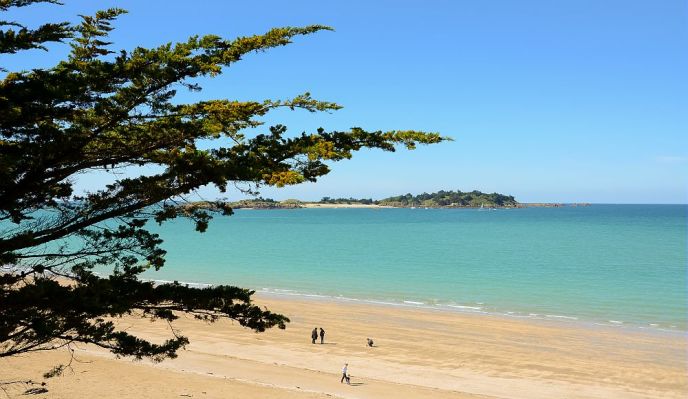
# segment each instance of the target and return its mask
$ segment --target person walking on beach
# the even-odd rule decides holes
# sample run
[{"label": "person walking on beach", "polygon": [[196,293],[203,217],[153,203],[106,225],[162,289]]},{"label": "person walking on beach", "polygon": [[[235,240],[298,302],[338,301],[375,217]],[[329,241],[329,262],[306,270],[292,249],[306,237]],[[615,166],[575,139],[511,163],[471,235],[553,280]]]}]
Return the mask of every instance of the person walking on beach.
[{"label": "person walking on beach", "polygon": [[373,347],[374,345],[374,343],[372,339],[371,338],[367,338],[367,346],[369,347]]},{"label": "person walking on beach", "polygon": [[346,363],[342,369],[342,379],[341,377],[340,383],[343,383],[344,380],[346,380],[346,383],[350,385],[350,377],[348,374],[348,363]]},{"label": "person walking on beach", "polygon": [[320,341],[322,345],[324,342],[325,331],[324,330],[321,326],[320,330],[320,334],[319,332],[320,337]]},{"label": "person walking on beach", "polygon": [[318,337],[318,331],[317,327],[313,329],[311,336],[312,340],[312,344],[315,344]]}]

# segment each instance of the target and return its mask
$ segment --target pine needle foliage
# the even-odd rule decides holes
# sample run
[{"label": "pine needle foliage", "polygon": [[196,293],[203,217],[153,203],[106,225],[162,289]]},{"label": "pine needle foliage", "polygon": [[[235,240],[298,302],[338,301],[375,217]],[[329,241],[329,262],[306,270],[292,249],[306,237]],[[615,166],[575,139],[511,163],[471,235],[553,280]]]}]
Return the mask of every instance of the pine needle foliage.
[{"label": "pine needle foliage", "polygon": [[[272,327],[285,328],[289,318],[254,305],[251,290],[231,286],[191,287],[176,283],[154,284],[139,277],[145,270],[162,268],[166,260],[160,237],[146,227],[181,217],[193,220],[197,231],[204,232],[213,216],[232,214],[231,206],[221,200],[202,207],[188,206],[187,199],[203,186],[214,186],[223,192],[238,186],[256,190],[265,185],[279,187],[313,181],[328,173],[332,162],[347,159],[360,149],[375,148],[387,151],[444,141],[440,134],[415,131],[367,131],[358,127],[345,131],[325,131],[288,135],[284,125],[264,126],[261,117],[278,108],[332,113],[341,107],[335,103],[316,100],[306,93],[284,100],[239,101],[224,98],[183,104],[176,100],[177,90],[200,90],[194,78],[217,76],[246,55],[290,44],[295,37],[332,29],[319,25],[275,28],[263,34],[230,40],[211,35],[190,37],[186,42],[164,44],[159,47],[114,51],[108,37],[123,10],[115,8],[81,16],[81,23],[47,23],[32,29],[16,21],[0,21],[0,53],[5,57],[27,50],[44,49],[52,42],[70,46],[69,56],[52,67],[4,72],[0,83],[0,299],[0,357],[53,349],[79,342],[101,346],[118,355],[159,360],[172,357],[190,341],[171,327],[168,341],[153,343],[117,328],[116,319],[128,315],[172,322],[183,314],[209,321],[227,317],[258,333]],[[75,193],[74,182],[79,175],[96,171],[121,172],[113,182],[87,193]],[[0,13],[15,7],[57,2],[35,0],[1,0]]]}]

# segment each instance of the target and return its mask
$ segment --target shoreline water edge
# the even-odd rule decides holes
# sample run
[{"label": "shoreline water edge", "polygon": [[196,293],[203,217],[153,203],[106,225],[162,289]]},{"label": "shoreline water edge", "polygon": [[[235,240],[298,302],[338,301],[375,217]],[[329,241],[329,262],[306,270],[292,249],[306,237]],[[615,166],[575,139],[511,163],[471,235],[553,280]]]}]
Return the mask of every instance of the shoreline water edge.
[{"label": "shoreline water edge", "polygon": [[[688,330],[681,329],[677,326],[662,327],[654,323],[642,325],[620,320],[609,319],[605,321],[587,319],[581,316],[523,312],[515,311],[498,311],[486,310],[484,302],[473,305],[430,303],[408,300],[401,300],[397,301],[350,297],[342,295],[328,295],[316,293],[301,292],[288,289],[262,287],[260,288],[249,288],[255,291],[255,296],[279,299],[286,299],[293,298],[305,300],[339,303],[343,304],[352,303],[383,307],[400,307],[428,311],[452,312],[461,314],[480,315],[486,317],[509,318],[546,322],[559,323],[594,328],[605,327],[623,331],[643,331],[682,336],[688,337]],[[200,288],[211,287],[216,284],[155,279],[149,281],[160,284],[173,283]]]},{"label": "shoreline water edge", "polygon": [[[617,399],[676,399],[685,397],[688,387],[685,371],[686,340],[684,336],[639,330],[633,331],[606,327],[586,328],[576,323],[496,317],[475,313],[434,311],[412,306],[391,306],[349,301],[258,293],[255,298],[256,304],[286,315],[292,320],[286,330],[272,329],[257,335],[229,319],[208,324],[186,316],[174,321],[174,330],[190,338],[190,343],[178,358],[160,363],[119,359],[101,349],[91,346],[79,346],[74,354],[80,362],[73,364],[73,372],[49,381],[49,398],[96,397],[114,399],[132,395],[150,398],[188,397],[221,398],[256,397],[274,399],[373,399],[389,397],[453,399],[541,399],[564,398]],[[6,377],[34,375],[45,371],[46,366],[62,362],[71,355],[65,351],[33,354],[6,362]],[[170,337],[169,325],[132,317],[116,320],[118,326],[157,342]],[[327,330],[323,344],[310,342],[314,326]],[[352,385],[340,383],[342,367],[346,363]],[[374,340],[374,347],[366,346],[366,337]],[[118,375],[118,384],[111,385],[112,375]]]},{"label": "shoreline water edge", "polygon": [[153,280],[235,285],[261,291],[308,296],[395,304],[538,319],[549,319],[648,329],[678,331],[688,331],[686,224],[688,210],[684,206],[624,205],[594,205],[587,207],[531,208],[486,212],[474,209],[348,209],[238,211],[233,217],[216,219],[206,234],[197,234],[183,220],[154,229],[164,241],[164,249],[168,250],[166,266],[159,271],[147,273],[142,277]]}]

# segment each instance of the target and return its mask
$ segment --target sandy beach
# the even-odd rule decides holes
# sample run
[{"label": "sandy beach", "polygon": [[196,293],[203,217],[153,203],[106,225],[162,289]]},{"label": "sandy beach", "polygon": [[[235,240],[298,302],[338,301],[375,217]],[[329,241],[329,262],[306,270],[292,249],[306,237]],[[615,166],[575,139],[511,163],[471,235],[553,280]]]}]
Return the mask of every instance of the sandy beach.
[{"label": "sandy beach", "polygon": [[[49,393],[34,396],[48,398],[115,398],[130,397],[163,398],[180,397],[213,398],[513,398],[684,398],[688,393],[688,377],[686,373],[686,337],[676,333],[582,325],[570,322],[544,321],[342,301],[283,296],[260,296],[256,301],[293,319],[287,329],[255,333],[227,320],[209,324],[182,317],[174,326],[191,339],[191,344],[175,359],[156,364],[114,358],[101,350],[84,345],[79,347],[71,369],[62,376],[49,381]],[[67,351],[54,351],[0,360],[1,379],[36,378],[56,364],[70,360]],[[122,327],[158,341],[170,335],[167,324],[123,318],[119,323]],[[323,327],[326,332],[324,345],[310,343],[310,332],[315,327]],[[352,385],[340,384],[341,368],[348,362]],[[16,386],[9,391],[10,396],[19,395],[26,387]],[[366,348],[366,337],[374,339],[376,347]]]},{"label": "sandy beach", "polygon": [[372,204],[350,203],[351,204],[341,203],[332,204],[326,203],[303,203],[300,205],[304,208],[313,209],[321,208],[326,209],[340,209],[349,208],[372,209],[379,209],[392,208],[392,207],[380,205]]}]

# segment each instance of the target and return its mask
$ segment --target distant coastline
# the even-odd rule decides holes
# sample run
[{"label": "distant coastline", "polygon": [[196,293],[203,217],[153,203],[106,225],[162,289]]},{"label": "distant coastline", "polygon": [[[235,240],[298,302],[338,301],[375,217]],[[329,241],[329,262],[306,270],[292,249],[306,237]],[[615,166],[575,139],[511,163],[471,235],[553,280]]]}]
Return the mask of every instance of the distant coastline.
[{"label": "distant coastline", "polygon": [[[301,202],[298,207],[291,206],[263,208],[257,208],[251,207],[251,209],[293,209],[297,208],[304,209],[345,209],[349,208],[364,209],[380,209],[403,208],[419,208],[410,206],[398,206],[371,204],[349,203],[339,203],[333,204],[314,202]],[[520,203],[515,206],[495,206],[489,208],[497,209],[545,208],[572,207],[586,207],[592,205],[589,203]],[[435,206],[433,207],[423,207],[430,209],[482,209],[478,206]]]},{"label": "distant coastline", "polygon": [[380,200],[349,198],[338,198],[324,197],[319,201],[304,201],[296,199],[290,199],[282,201],[277,201],[273,199],[260,197],[232,202],[227,205],[234,209],[310,209],[327,208],[331,209],[346,208],[376,209],[383,208],[412,208],[435,209],[502,209],[540,207],[551,208],[578,206],[589,206],[589,203],[519,203],[513,196],[496,193],[484,193],[476,190],[468,192],[456,191],[446,191],[442,190],[435,193],[424,193],[416,195],[408,194],[385,198]]}]

